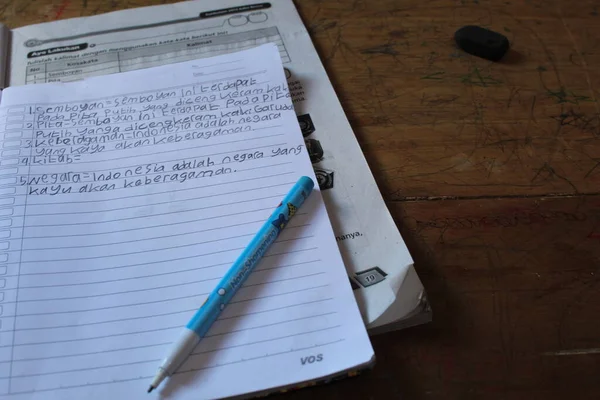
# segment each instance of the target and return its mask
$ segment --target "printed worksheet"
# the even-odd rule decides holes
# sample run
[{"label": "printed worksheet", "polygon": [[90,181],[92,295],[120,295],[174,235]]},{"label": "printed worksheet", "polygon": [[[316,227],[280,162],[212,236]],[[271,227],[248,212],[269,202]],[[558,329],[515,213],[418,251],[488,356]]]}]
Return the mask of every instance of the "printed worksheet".
[{"label": "printed worksheet", "polygon": [[380,327],[422,312],[427,308],[425,293],[413,266],[413,261],[383,199],[308,33],[291,0],[264,2],[252,0],[200,0],[152,7],[130,9],[92,17],[71,19],[13,29],[11,39],[8,81],[10,86],[51,82],[68,82],[96,76],[140,69],[238,51],[266,43],[275,43],[280,54],[296,113],[319,185],[331,218],[336,238],[365,321],[369,328]]}]

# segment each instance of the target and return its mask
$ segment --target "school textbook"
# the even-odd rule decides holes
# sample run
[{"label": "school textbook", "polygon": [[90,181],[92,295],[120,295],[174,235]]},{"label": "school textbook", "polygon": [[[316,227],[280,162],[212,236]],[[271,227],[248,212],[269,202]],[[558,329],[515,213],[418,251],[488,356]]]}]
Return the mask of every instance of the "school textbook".
[{"label": "school textbook", "polygon": [[[265,2],[253,0],[200,0],[117,11],[85,18],[74,18],[27,26],[0,29],[0,77],[5,77],[5,86],[11,86],[79,80],[86,77],[127,71],[232,52],[269,42],[276,44],[281,56],[297,116],[331,220],[336,238],[360,309],[370,333],[401,328],[430,321],[431,314],[425,290],[414,268],[412,258],[390,214],[308,33],[291,0]],[[315,13],[308,22],[316,30],[328,28],[333,36],[341,28],[332,21],[324,21]],[[368,118],[369,107],[357,111]],[[337,54],[345,57],[343,47]]]},{"label": "school textbook", "polygon": [[[2,239],[2,326],[0,330],[0,394],[12,399],[149,399],[146,389],[168,347],[293,184],[303,175],[316,179],[295,114],[277,45],[265,44],[246,51],[72,82],[10,87],[3,91],[0,106],[0,175]],[[208,399],[257,394],[322,380],[369,366],[375,356],[348,279],[321,194],[317,187],[187,361],[156,395],[172,399]]]}]

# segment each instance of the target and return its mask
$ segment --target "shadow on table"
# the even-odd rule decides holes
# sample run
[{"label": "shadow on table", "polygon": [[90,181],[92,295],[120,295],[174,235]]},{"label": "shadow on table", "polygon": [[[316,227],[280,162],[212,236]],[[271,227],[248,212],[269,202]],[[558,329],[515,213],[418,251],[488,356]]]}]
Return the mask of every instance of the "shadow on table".
[{"label": "shadow on table", "polygon": [[499,62],[500,64],[511,65],[516,65],[521,64],[525,62],[525,56],[521,53],[513,49],[509,49],[507,53],[505,55]]}]

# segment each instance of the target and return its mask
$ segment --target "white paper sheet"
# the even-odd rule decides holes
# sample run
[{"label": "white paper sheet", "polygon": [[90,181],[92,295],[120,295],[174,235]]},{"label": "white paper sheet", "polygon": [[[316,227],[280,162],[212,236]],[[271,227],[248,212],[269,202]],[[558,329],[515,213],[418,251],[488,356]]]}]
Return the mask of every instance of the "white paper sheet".
[{"label": "white paper sheet", "polygon": [[291,103],[277,47],[266,45],[243,52],[72,83],[13,87],[4,91],[0,109],[2,157],[0,163],[0,181],[1,201],[0,259],[4,260],[0,338],[0,393],[16,399],[147,399],[151,396],[185,399],[222,398],[310,380],[370,362],[373,353],[336,244],[318,187],[177,375],[158,391],[148,396],[145,391],[169,345],[300,175],[314,176]]},{"label": "white paper sheet", "polygon": [[291,0],[264,2],[253,0],[199,0],[159,6],[130,9],[91,17],[71,19],[13,29],[11,52],[10,85],[17,85],[74,80],[227,53],[269,42],[277,45],[285,67],[297,115],[313,153],[314,168],[320,183],[339,247],[356,289],[355,294],[366,324],[370,329],[395,322],[422,311],[426,320],[430,317],[424,289],[414,269],[411,256],[388,210],[306,29]]}]

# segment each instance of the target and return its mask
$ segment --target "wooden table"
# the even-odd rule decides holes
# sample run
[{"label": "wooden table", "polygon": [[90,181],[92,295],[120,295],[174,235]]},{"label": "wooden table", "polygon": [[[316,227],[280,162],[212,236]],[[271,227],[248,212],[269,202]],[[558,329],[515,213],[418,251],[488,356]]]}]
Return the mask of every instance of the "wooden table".
[{"label": "wooden table", "polygon": [[[379,361],[373,372],[332,385],[299,391],[285,396],[290,399],[328,398],[332,400],[358,394],[359,399],[600,399],[600,137],[600,2],[585,1],[389,0],[297,0],[297,6],[313,38],[389,206],[416,261],[416,268],[428,291],[435,317],[431,324],[372,338]],[[11,27],[159,3],[155,0],[5,0],[0,3],[0,19]],[[513,51],[502,63],[492,63],[466,55],[452,44],[453,31],[466,24],[480,24],[509,36]]]}]

